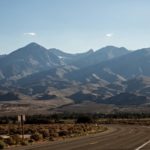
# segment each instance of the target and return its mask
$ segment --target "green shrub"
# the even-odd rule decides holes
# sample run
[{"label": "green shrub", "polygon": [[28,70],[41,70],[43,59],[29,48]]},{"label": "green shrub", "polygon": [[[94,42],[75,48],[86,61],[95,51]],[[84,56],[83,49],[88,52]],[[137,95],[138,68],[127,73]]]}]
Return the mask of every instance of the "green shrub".
[{"label": "green shrub", "polygon": [[62,130],[63,131],[59,131],[59,136],[67,136],[68,135],[68,131]]},{"label": "green shrub", "polygon": [[46,138],[50,136],[49,130],[48,129],[44,129],[40,132],[43,136],[43,138]]},{"label": "green shrub", "polygon": [[27,141],[23,141],[22,140],[21,145],[25,146],[29,144],[28,143]]},{"label": "green shrub", "polygon": [[49,136],[52,137],[58,137],[59,136],[58,132],[60,132],[55,129],[49,129]]},{"label": "green shrub", "polygon": [[54,141],[54,137],[50,136],[49,139],[49,141]]},{"label": "green shrub", "polygon": [[94,123],[96,121],[90,116],[79,116],[77,119],[76,123]]},{"label": "green shrub", "polygon": [[29,143],[33,143],[35,141],[33,139],[29,139],[28,141]]},{"label": "green shrub", "polygon": [[5,139],[5,143],[9,145],[15,145],[16,141],[15,143],[15,140],[11,137],[7,139]]},{"label": "green shrub", "polygon": [[22,140],[19,136],[20,135],[15,134],[17,135],[14,135],[11,137],[15,143],[16,144],[20,144]]},{"label": "green shrub", "polygon": [[1,140],[0,143],[0,149],[4,149],[6,144]]},{"label": "green shrub", "polygon": [[38,141],[42,139],[43,139],[42,134],[41,134],[37,132],[31,135],[31,139],[36,140],[34,141]]}]

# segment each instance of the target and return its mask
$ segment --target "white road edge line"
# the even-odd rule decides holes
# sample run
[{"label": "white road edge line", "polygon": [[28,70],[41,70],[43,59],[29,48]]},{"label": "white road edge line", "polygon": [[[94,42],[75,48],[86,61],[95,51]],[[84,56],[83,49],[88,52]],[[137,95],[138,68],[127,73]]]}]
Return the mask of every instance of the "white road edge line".
[{"label": "white road edge line", "polygon": [[135,149],[136,150],[140,150],[148,144],[150,143],[150,140],[146,142],[140,146]]}]

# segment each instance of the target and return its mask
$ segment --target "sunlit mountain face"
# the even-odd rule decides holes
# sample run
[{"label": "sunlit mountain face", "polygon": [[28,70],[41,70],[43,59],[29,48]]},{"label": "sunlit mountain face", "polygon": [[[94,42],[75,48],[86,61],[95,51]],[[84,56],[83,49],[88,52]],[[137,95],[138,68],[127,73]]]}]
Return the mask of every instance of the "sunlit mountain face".
[{"label": "sunlit mountain face", "polygon": [[[150,95],[149,91],[150,87],[150,72],[149,68],[150,64],[150,49],[148,48],[138,50],[134,51],[130,51],[123,47],[107,46],[103,48],[96,50],[95,51],[91,49],[84,53],[70,54],[58,49],[47,49],[40,45],[36,43],[31,43],[23,47],[18,49],[9,54],[0,56],[0,100],[10,100],[11,94],[14,100],[22,100],[22,95],[27,96],[31,99],[41,99],[50,100],[58,98],[63,98],[71,101],[75,103],[81,103],[85,101],[90,101],[98,103],[108,104],[125,105],[139,105],[148,104],[149,102]],[[51,94],[51,90],[56,92],[52,93]]]}]

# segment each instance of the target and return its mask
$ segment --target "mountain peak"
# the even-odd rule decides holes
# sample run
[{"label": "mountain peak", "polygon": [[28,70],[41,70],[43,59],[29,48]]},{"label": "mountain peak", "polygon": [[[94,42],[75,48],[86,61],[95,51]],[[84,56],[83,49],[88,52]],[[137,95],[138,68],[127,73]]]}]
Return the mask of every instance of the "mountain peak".
[{"label": "mountain peak", "polygon": [[15,53],[19,51],[20,52],[22,53],[23,52],[32,54],[30,53],[41,52],[48,50],[46,48],[38,44],[38,43],[33,42],[31,43],[30,43],[27,45],[23,47],[18,49],[19,50],[14,51]]},{"label": "mountain peak", "polygon": [[38,44],[38,43],[32,42],[25,46],[26,47],[44,47]]},{"label": "mountain peak", "polygon": [[112,51],[121,50],[129,51],[124,47],[118,47],[110,45],[106,46],[100,49],[101,50],[105,50],[110,51],[114,50]]},{"label": "mountain peak", "polygon": [[119,47],[111,45],[109,45],[104,47],[102,48],[119,48]]},{"label": "mountain peak", "polygon": [[87,52],[88,54],[89,52],[89,54],[94,52],[94,50],[93,49],[89,49]]}]

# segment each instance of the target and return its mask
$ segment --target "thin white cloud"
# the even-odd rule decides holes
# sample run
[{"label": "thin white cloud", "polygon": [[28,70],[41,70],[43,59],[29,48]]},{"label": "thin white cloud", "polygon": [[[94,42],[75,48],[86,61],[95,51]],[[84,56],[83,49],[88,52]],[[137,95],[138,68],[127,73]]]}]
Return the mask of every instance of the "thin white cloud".
[{"label": "thin white cloud", "polygon": [[34,32],[27,32],[29,33],[24,33],[24,35],[32,36],[36,36],[36,33]]},{"label": "thin white cloud", "polygon": [[113,33],[107,33],[105,36],[109,38],[111,38],[113,35]]}]

